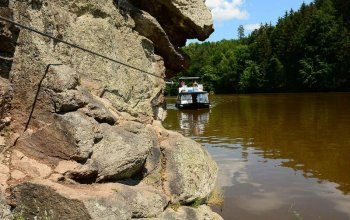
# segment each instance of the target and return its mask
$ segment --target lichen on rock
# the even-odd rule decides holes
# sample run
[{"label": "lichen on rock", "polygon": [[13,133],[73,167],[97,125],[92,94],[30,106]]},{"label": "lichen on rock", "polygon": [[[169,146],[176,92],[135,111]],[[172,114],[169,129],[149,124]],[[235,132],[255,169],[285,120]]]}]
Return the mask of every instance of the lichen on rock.
[{"label": "lichen on rock", "polygon": [[4,198],[3,197],[2,193],[0,193],[0,218],[3,220],[12,220],[13,218],[13,216],[10,210],[10,206],[6,204],[6,202]]}]

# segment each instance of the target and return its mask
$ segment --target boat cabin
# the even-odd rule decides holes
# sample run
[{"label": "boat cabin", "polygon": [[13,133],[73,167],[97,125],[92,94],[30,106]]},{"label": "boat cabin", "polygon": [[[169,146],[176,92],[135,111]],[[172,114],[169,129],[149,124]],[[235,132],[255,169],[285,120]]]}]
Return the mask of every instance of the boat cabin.
[{"label": "boat cabin", "polygon": [[[178,94],[176,102],[176,107],[182,109],[192,109],[205,108],[209,108],[210,104],[208,94],[208,92],[203,90],[203,86],[202,84],[198,84],[197,81],[200,77],[182,77],[178,80],[180,80],[180,86],[178,90]],[[190,80],[194,81],[191,84],[187,85],[184,80]]]}]

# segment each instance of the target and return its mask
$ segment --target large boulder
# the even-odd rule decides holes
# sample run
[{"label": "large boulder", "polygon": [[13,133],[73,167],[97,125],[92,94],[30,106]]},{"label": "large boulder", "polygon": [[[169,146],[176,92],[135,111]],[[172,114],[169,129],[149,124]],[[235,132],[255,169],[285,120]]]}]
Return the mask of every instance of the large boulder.
[{"label": "large boulder", "polygon": [[48,181],[40,181],[40,184],[35,182],[31,183],[29,182],[15,186],[12,190],[13,202],[15,207],[14,211],[15,215],[20,215],[27,219],[101,219],[112,220],[117,219],[124,220],[134,218],[149,218],[161,215],[169,202],[162,192],[158,191],[147,186],[128,186],[113,183],[77,186],[75,185],[63,185]]},{"label": "large boulder", "polygon": [[[136,122],[124,122],[119,126],[115,126],[105,123],[100,124],[92,118],[80,111],[75,112],[71,112],[61,115],[57,115],[59,127],[64,131],[71,144],[77,148],[77,153],[70,158],[87,165],[81,171],[84,173],[97,173],[96,181],[101,181],[122,179],[129,178],[138,173],[141,173],[142,169],[150,150],[156,142],[150,129],[143,124]],[[75,173],[75,179],[79,179],[79,170],[76,169],[69,173]],[[86,176],[81,174],[81,177]]]},{"label": "large boulder", "polygon": [[214,188],[217,176],[218,169],[216,163],[205,149],[199,144],[192,140],[174,132],[169,132],[169,137],[165,140],[161,142],[161,147],[164,157],[164,168],[163,175],[164,181],[163,185],[165,192],[169,194],[171,198],[171,202],[175,203],[179,202],[183,204],[189,203],[195,200],[205,200]]},{"label": "large boulder", "polygon": [[102,138],[102,137],[99,131],[99,127],[98,123],[91,118],[87,116],[81,112],[70,112],[62,115],[57,115],[57,123],[60,129],[64,130],[67,137],[71,145],[75,146],[77,150],[76,151],[77,153],[70,157],[77,161],[82,162],[86,161],[91,155],[93,151],[93,147],[96,142]]},{"label": "large boulder", "polygon": [[214,189],[217,177],[218,168],[215,162],[206,150],[199,144],[194,141],[175,132],[164,129],[159,121],[154,121],[153,126],[157,132],[159,141],[160,153],[155,149],[153,149],[145,165],[144,182],[157,187],[160,181],[162,184],[162,188],[164,191],[170,198],[172,204],[180,203],[186,205],[199,202],[203,203],[207,201],[209,195],[212,191]]},{"label": "large boulder", "polygon": [[103,139],[95,145],[93,154],[91,158],[92,166],[97,168],[99,171],[97,182],[108,179],[121,179],[130,178],[138,172],[141,172],[149,151],[153,145],[153,141],[148,132],[144,129],[140,129],[139,133],[130,132],[123,128],[102,124],[101,127],[101,131],[103,134]]}]

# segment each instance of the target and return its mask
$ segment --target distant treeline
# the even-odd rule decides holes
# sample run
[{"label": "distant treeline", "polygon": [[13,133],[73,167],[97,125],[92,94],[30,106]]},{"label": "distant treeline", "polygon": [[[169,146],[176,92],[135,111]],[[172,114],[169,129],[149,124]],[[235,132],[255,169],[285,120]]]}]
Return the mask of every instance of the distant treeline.
[{"label": "distant treeline", "polygon": [[[267,23],[251,33],[248,37],[244,36],[243,26],[238,27],[238,40],[224,40],[219,42],[191,43],[182,50],[191,57],[191,65],[189,69],[177,75],[174,80],[181,76],[201,76],[207,90],[217,93],[252,92],[313,91],[328,91],[350,89],[350,0],[316,0],[308,5],[302,4],[299,10],[286,12],[284,16],[279,19],[275,27]],[[168,87],[167,93],[174,93],[174,87]]]}]

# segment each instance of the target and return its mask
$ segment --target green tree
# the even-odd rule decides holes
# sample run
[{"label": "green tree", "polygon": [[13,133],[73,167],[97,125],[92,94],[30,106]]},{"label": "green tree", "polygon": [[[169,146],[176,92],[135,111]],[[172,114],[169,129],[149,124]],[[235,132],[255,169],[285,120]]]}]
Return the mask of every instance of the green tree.
[{"label": "green tree", "polygon": [[211,90],[220,93],[236,92],[287,91],[296,91],[350,89],[350,15],[350,0],[316,0],[309,4],[303,3],[298,11],[289,10],[279,19],[275,27],[266,23],[246,37],[242,24],[238,28],[238,40],[224,40],[217,42],[192,43],[182,49],[192,60],[192,64],[188,70],[181,72],[179,76],[202,76],[204,84]]},{"label": "green tree", "polygon": [[327,63],[328,62],[321,61],[319,57],[317,57],[312,59],[308,58],[302,59],[300,63],[302,67],[299,72],[304,85],[306,88],[318,90],[327,89],[332,89],[333,87],[333,74],[332,76],[333,70],[332,65]]},{"label": "green tree", "polygon": [[245,37],[245,33],[243,32],[245,32],[244,27],[243,25],[239,25],[238,30],[238,39],[240,39],[240,40],[244,38]]},{"label": "green tree", "polygon": [[280,60],[275,56],[273,56],[269,61],[266,72],[266,76],[265,76],[267,81],[266,85],[269,90],[278,89],[282,88],[286,86],[286,79],[285,74],[284,67]]},{"label": "green tree", "polygon": [[253,61],[247,61],[247,67],[244,71],[239,83],[241,93],[242,92],[250,92],[259,90],[260,87],[261,89],[263,79],[263,75],[261,74],[261,70],[258,64]]}]

